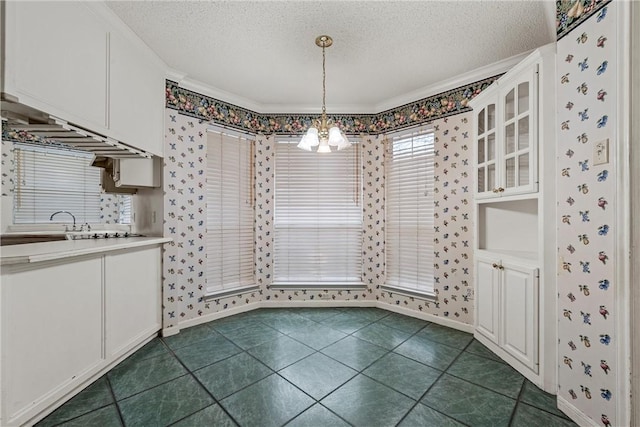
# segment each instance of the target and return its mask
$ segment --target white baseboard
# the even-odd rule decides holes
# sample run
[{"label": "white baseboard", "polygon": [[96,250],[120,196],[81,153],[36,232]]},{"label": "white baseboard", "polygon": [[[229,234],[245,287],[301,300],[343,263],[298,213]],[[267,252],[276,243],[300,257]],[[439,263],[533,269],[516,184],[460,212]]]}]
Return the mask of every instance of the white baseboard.
[{"label": "white baseboard", "polygon": [[392,304],[377,301],[377,307],[386,310],[434,323],[468,333],[474,333],[474,326],[449,319],[427,313],[416,311]]},{"label": "white baseboard", "polygon": [[[242,313],[254,310],[260,308],[262,303],[258,301],[248,304],[217,312],[184,321],[179,323],[177,327],[178,331],[183,328],[186,328],[209,322],[215,320]],[[163,336],[166,336],[163,331]],[[172,335],[176,333],[173,331]]]},{"label": "white baseboard", "polygon": [[180,325],[170,327],[161,329],[161,333],[162,337],[167,337],[178,334],[181,330]]},{"label": "white baseboard", "polygon": [[280,301],[269,300],[267,301],[260,301],[260,308],[288,308],[292,307],[299,308],[325,308],[356,307],[376,307],[378,306],[376,301],[356,300],[317,300],[295,301],[288,301],[290,300]]},{"label": "white baseboard", "polygon": [[590,418],[585,414],[581,412],[576,408],[571,403],[560,396],[557,397],[558,408],[577,424],[582,427],[597,427],[601,425],[596,421]]},{"label": "white baseboard", "polygon": [[469,333],[475,332],[473,326],[445,318],[378,301],[356,300],[317,300],[295,301],[285,300],[283,301],[271,300],[260,301],[184,321],[173,327],[161,330],[163,337],[171,336],[179,332],[182,328],[186,328],[230,316],[250,311],[261,308],[289,308],[293,307],[304,308],[333,308],[356,307],[367,307],[378,308],[427,321],[458,330]]}]

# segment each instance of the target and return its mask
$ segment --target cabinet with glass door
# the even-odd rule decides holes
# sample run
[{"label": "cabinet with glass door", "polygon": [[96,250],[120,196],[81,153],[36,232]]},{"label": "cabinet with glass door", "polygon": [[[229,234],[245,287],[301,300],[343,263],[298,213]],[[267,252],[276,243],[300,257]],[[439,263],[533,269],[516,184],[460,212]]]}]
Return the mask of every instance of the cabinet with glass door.
[{"label": "cabinet with glass door", "polygon": [[554,286],[556,276],[555,215],[556,200],[554,180],[555,172],[555,44],[538,48],[468,103],[474,111],[475,235],[475,338],[532,382],[550,393],[557,389],[554,352],[557,339],[554,320],[543,313],[556,311],[557,295]]},{"label": "cabinet with glass door", "polygon": [[500,197],[528,193],[535,193],[537,189],[537,131],[536,111],[537,105],[537,64],[513,75],[505,75],[470,103],[475,111],[476,179],[476,198]]}]

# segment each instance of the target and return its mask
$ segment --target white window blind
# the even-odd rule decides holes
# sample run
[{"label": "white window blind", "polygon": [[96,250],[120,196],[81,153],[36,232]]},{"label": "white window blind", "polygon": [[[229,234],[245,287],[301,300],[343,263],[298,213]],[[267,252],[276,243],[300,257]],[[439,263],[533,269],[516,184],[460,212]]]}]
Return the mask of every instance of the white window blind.
[{"label": "white window blind", "polygon": [[237,288],[254,284],[254,257],[253,253],[254,239],[253,224],[254,220],[253,191],[253,141],[231,135],[209,131],[207,135],[207,199],[207,234],[206,238],[207,248],[207,293],[214,293],[220,291]]},{"label": "white window blind", "polygon": [[[14,195],[14,224],[50,223],[50,217],[54,212],[62,210],[70,212],[75,216],[77,224],[101,223],[100,199],[101,201],[100,169],[91,165],[93,154],[75,150],[70,150],[53,147],[22,144],[14,144],[14,153],[16,164],[16,179]],[[67,214],[54,217],[53,221],[67,223],[73,221]]]},{"label": "white window blind", "polygon": [[276,144],[275,162],[274,259],[274,282],[283,284],[290,283],[314,285],[361,282],[362,215],[360,183],[361,172],[359,143],[353,144],[349,149],[323,154],[301,150],[293,143],[281,142]]},{"label": "white window blind", "polygon": [[433,269],[434,259],[433,243],[434,237],[434,138],[433,131],[414,134],[400,136],[387,141],[387,149],[385,166],[386,174],[386,284],[392,286],[425,293],[433,293]]}]

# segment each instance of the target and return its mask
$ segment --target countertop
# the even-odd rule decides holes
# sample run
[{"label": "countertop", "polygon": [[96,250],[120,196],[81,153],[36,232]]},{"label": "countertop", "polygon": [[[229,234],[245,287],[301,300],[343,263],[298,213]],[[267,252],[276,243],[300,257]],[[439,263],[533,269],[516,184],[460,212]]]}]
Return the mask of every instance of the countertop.
[{"label": "countertop", "polygon": [[0,248],[0,266],[20,264],[27,264],[66,258],[90,254],[95,254],[118,250],[162,244],[172,241],[172,238],[160,237],[131,237],[127,238],[97,239],[86,239],[57,241],[34,243],[4,246]]}]

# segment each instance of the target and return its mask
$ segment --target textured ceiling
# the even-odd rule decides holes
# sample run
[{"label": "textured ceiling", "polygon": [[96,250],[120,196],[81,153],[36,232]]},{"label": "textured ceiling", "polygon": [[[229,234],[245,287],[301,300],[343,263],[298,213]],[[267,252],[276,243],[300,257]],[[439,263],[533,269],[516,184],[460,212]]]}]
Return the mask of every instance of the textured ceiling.
[{"label": "textured ceiling", "polygon": [[318,111],[321,104],[322,84],[322,54],[313,41],[320,33],[333,36],[334,44],[326,50],[327,90],[327,109],[331,112],[375,112],[390,99],[397,99],[456,76],[549,43],[555,39],[553,13],[555,2],[519,1],[196,1],[115,1],[106,4],[173,69],[209,87],[224,100],[263,112],[295,112]]}]

